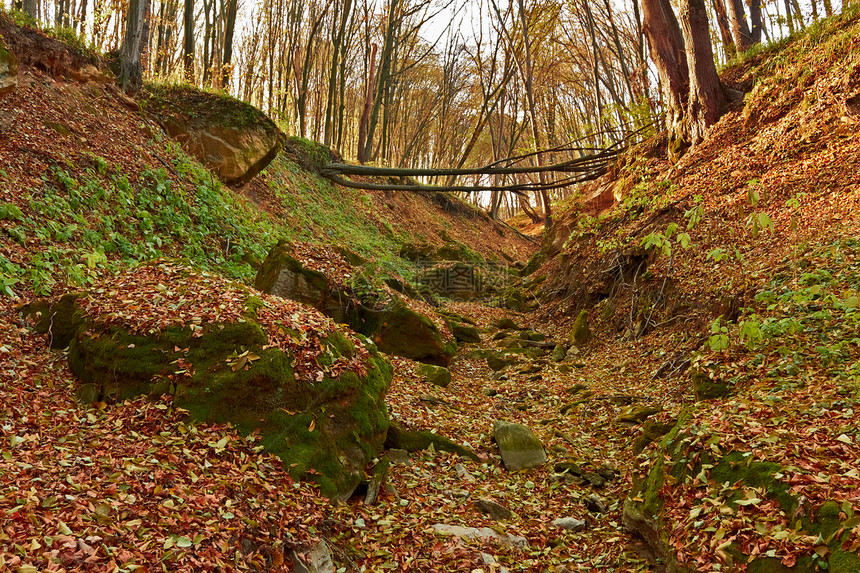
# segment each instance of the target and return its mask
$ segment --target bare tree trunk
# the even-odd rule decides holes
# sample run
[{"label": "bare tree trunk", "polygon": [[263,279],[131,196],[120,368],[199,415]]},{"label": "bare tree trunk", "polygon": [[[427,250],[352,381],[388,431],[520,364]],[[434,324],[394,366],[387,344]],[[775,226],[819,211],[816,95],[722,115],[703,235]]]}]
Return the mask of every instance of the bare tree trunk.
[{"label": "bare tree trunk", "polygon": [[786,12],[786,19],[790,35],[793,35],[795,31],[795,27],[793,22],[793,18],[791,5],[790,0],[784,0],[784,4]]},{"label": "bare tree trunk", "polygon": [[831,0],[823,0],[824,7],[825,11],[825,15],[830,18],[833,14],[833,11],[832,4]]},{"label": "bare tree trunk", "polygon": [[747,22],[743,4],[743,0],[728,0],[728,10],[729,16],[732,26],[733,35],[735,42],[736,49],[740,53],[747,51],[752,45],[751,33]]},{"label": "bare tree trunk", "polygon": [[22,4],[18,7],[28,16],[33,19],[36,19],[37,15],[37,10],[38,0],[22,0]]},{"label": "bare tree trunk", "polygon": [[[541,134],[537,118],[536,108],[533,90],[533,65],[531,51],[531,43],[523,0],[519,0],[519,8],[525,54],[524,71],[524,81],[532,130],[536,151],[541,151],[543,147]],[[552,223],[551,207],[547,189],[541,189],[540,195],[543,207],[545,227],[549,227]],[[539,152],[535,157],[538,166],[543,166],[543,157]],[[539,172],[539,179],[542,186],[546,185],[546,174]]]},{"label": "bare tree trunk", "polygon": [[183,54],[183,61],[185,80],[193,84],[195,82],[194,63],[194,53],[195,49],[194,42],[194,0],[185,0],[183,17],[184,29]]},{"label": "bare tree trunk", "polygon": [[709,127],[719,119],[724,103],[709,36],[708,19],[704,0],[680,0],[680,13],[683,33],[688,49],[688,65],[690,84],[690,92],[688,108],[688,119],[691,144],[695,145],[703,139]]},{"label": "bare tree trunk", "polygon": [[376,61],[378,46],[374,43],[371,49],[370,64],[368,70],[368,74],[366,90],[362,112],[359,121],[358,138],[357,159],[363,165],[367,160],[367,135],[368,125],[371,109],[373,102],[373,90],[375,83],[375,77]]},{"label": "bare tree trunk", "polygon": [[221,87],[227,91],[232,73],[232,62],[233,40],[237,10],[237,0],[227,0],[227,6],[226,19],[224,33],[224,43],[222,67]]},{"label": "bare tree trunk", "polygon": [[727,61],[735,57],[737,51],[731,27],[728,19],[726,7],[723,0],[712,0],[717,22],[723,45],[724,54]]},{"label": "bare tree trunk", "polygon": [[[683,38],[677,19],[668,0],[640,0],[643,18],[643,28],[663,90],[667,130],[670,143],[670,154],[675,158],[679,157],[683,147],[689,140],[688,127],[684,119],[690,80]],[[707,35],[705,39],[709,42]]]},{"label": "bare tree trunk", "polygon": [[141,55],[147,40],[144,36],[145,25],[149,8],[149,0],[130,0],[127,16],[126,32],[120,52],[120,71],[118,82],[126,93],[133,94],[138,92],[142,83]]},{"label": "bare tree trunk", "polygon": [[749,0],[750,13],[751,33],[751,38],[753,45],[761,43],[762,39],[763,27],[762,9],[761,0]]}]

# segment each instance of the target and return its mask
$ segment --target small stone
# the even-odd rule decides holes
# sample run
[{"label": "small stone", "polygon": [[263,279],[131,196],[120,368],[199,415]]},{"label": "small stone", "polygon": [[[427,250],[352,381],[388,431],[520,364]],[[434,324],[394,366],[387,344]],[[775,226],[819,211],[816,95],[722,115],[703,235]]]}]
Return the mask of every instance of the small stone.
[{"label": "small stone", "polygon": [[561,344],[557,344],[553,350],[552,356],[553,362],[560,362],[564,360],[567,354],[567,348]]},{"label": "small stone", "polygon": [[474,502],[475,507],[482,513],[489,516],[492,519],[496,521],[502,521],[510,519],[512,512],[500,504],[490,499],[480,499]]},{"label": "small stone", "polygon": [[483,395],[489,397],[493,397],[499,394],[499,393],[496,389],[487,387],[482,389],[482,391],[481,391]]},{"label": "small stone", "polygon": [[552,523],[552,525],[571,531],[576,532],[583,531],[586,527],[586,521],[570,517],[565,517],[556,519]]},{"label": "small stone", "polygon": [[406,450],[400,449],[395,449],[388,450],[388,456],[391,463],[399,465],[411,465],[411,460],[409,454]]},{"label": "small stone", "polygon": [[596,495],[592,494],[584,498],[584,502],[588,510],[593,513],[606,513],[608,509],[602,499]]},{"label": "small stone", "polygon": [[520,329],[517,325],[512,319],[508,318],[503,318],[498,320],[495,324],[498,328],[503,329]]},{"label": "small stone", "polygon": [[583,472],[582,477],[590,483],[594,487],[599,488],[605,486],[605,479],[596,473],[592,472]]},{"label": "small stone", "polygon": [[417,368],[419,374],[429,383],[439,387],[447,387],[451,381],[451,373],[447,368],[430,364],[420,364]]},{"label": "small stone", "polygon": [[459,477],[463,480],[471,483],[476,481],[474,477],[461,463],[456,463],[454,468]]},{"label": "small stone", "polygon": [[292,556],[293,568],[293,573],[335,573],[335,568],[327,545],[325,541],[320,541],[317,545],[312,548],[304,555],[304,560],[294,551]]},{"label": "small stone", "polygon": [[540,441],[530,429],[523,425],[497,420],[494,424],[494,437],[499,447],[505,467],[510,471],[534,468],[542,466],[547,460],[546,454]]}]

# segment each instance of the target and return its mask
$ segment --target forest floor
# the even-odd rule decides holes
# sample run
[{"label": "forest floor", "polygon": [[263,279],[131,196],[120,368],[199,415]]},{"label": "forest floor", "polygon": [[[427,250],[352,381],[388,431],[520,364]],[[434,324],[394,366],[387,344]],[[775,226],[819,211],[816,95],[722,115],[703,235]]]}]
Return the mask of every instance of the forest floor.
[{"label": "forest floor", "polygon": [[[684,417],[700,447],[718,458],[735,453],[779,466],[779,484],[805,500],[798,511],[813,512],[832,501],[846,524],[844,549],[855,553],[860,545],[860,438],[856,412],[860,405],[860,339],[858,335],[860,280],[860,140],[857,115],[845,103],[860,87],[856,17],[797,47],[809,60],[759,60],[729,71],[737,81],[754,83],[759,64],[780,81],[756,84],[743,107],[731,111],[708,140],[675,166],[643,159],[630,168],[645,185],[629,189],[619,217],[576,218],[577,240],[541,271],[555,289],[571,267],[668,231],[668,223],[686,226],[685,212],[701,207],[701,225],[689,231],[696,248],[676,257],[651,257],[650,285],[666,284],[694,300],[744,294],[738,322],[715,322],[700,309],[636,338],[614,329],[603,302],[591,315],[597,336],[578,354],[561,361],[521,358],[499,376],[473,351],[500,346],[494,322],[506,317],[562,343],[567,340],[576,300],[555,299],[532,314],[514,313],[476,303],[449,303],[449,308],[477,322],[483,342],[465,346],[451,367],[454,380],[446,389],[428,385],[415,374],[416,363],[392,357],[396,375],[387,399],[391,417],[406,427],[434,431],[475,450],[478,462],[435,450],[416,453],[392,465],[389,484],[373,506],[358,498],[332,505],[312,485],[294,482],[277,461],[229,426],[191,424],[169,401],[77,404],[67,358],[23,323],[17,309],[27,299],[90,285],[89,272],[103,275],[152,256],[152,247],[124,222],[133,214],[117,211],[129,184],[145,199],[173,201],[176,219],[156,219],[158,254],[187,257],[202,266],[245,281],[253,274],[240,253],[223,249],[219,230],[230,228],[237,244],[258,257],[281,233],[302,242],[304,218],[285,224],[242,195],[214,185],[171,144],[147,135],[152,128],[99,87],[68,84],[28,71],[21,99],[0,99],[2,230],[0,288],[17,296],[0,299],[0,569],[28,573],[40,571],[290,571],[291,550],[326,539],[343,571],[659,571],[622,523],[622,503],[661,453],[655,444],[636,454],[641,425],[620,419],[633,406],[654,406],[650,420],[665,423]],[[764,492],[702,472],[700,482],[667,483],[663,490],[668,540],[679,559],[702,571],[743,569],[727,551],[729,541],[749,555],[769,555],[787,567],[804,558],[823,570],[832,551],[816,537],[800,533]],[[313,222],[309,233],[323,235],[328,224],[375,230],[347,245],[367,254],[384,247],[399,248],[412,232],[437,245],[479,234],[474,250],[486,255],[498,241],[519,261],[535,246],[513,235],[501,241],[478,223],[427,226],[442,211],[411,199],[372,194],[359,219],[330,207],[347,195],[329,185],[290,208],[308,213],[325,204],[333,218]],[[518,472],[505,471],[491,433],[496,419],[524,423],[538,435],[550,456],[546,467]],[[690,380],[679,367],[685,360],[732,381],[736,391],[727,399],[696,401]],[[263,204],[284,201],[272,188],[306,184],[310,176],[283,164],[255,181],[247,194]],[[500,540],[463,540],[436,532],[436,524],[487,527],[505,537]],[[92,209],[99,219],[72,217],[75,210],[87,214],[86,196],[101,184],[116,201]],[[509,508],[512,517],[493,522],[473,504],[486,497]],[[555,469],[565,461],[607,478],[589,482]],[[585,521],[583,531],[568,531],[551,523],[565,517]],[[197,229],[191,240],[169,230],[187,223]],[[619,302],[617,316],[633,316],[633,309]],[[187,221],[180,216],[192,206],[201,217]],[[392,212],[390,228],[374,214]],[[160,170],[166,160],[176,173]]]}]

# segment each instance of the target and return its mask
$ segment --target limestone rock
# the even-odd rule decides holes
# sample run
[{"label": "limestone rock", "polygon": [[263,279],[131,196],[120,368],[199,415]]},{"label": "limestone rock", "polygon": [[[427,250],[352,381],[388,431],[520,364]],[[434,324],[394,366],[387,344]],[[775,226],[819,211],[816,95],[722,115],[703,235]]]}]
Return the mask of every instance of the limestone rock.
[{"label": "limestone rock", "polygon": [[513,513],[508,509],[495,501],[488,499],[480,499],[474,502],[475,507],[482,513],[489,516],[492,519],[496,521],[504,521],[510,519]]},{"label": "limestone rock", "polygon": [[456,351],[456,346],[453,342],[445,341],[437,326],[426,316],[410,309],[403,301],[399,301],[381,313],[379,330],[373,335],[374,341],[382,352],[398,355],[425,363],[446,366],[451,362]]},{"label": "limestone rock", "polygon": [[571,346],[581,347],[588,342],[593,337],[588,324],[588,312],[584,310],[581,311],[576,320],[570,334],[570,340]]},{"label": "limestone rock", "polygon": [[385,447],[391,449],[400,449],[410,452],[415,452],[428,449],[432,446],[435,450],[452,452],[475,461],[479,459],[475,453],[467,448],[452,441],[445,437],[429,431],[415,431],[405,430],[395,423],[389,426],[385,442]]},{"label": "limestone rock", "polygon": [[477,343],[481,342],[481,336],[479,330],[473,326],[467,325],[462,323],[451,321],[449,325],[456,340],[466,343]]},{"label": "limestone rock", "polygon": [[445,524],[440,523],[432,526],[435,532],[440,535],[448,535],[470,540],[477,539],[484,539],[495,540],[504,545],[510,546],[523,549],[528,547],[528,541],[525,537],[504,533],[500,533],[488,527],[479,528]]},{"label": "limestone rock", "polygon": [[455,341],[444,339],[439,329],[428,316],[411,309],[404,300],[394,295],[391,303],[378,311],[373,304],[364,304],[353,294],[335,286],[324,274],[307,268],[291,255],[293,247],[289,242],[280,241],[268,254],[257,274],[254,286],[261,291],[311,305],[337,322],[347,324],[355,331],[372,338],[382,352],[388,353],[439,366],[448,366],[456,351]]},{"label": "limestone rock", "polygon": [[258,273],[255,282],[255,288],[273,295],[311,305],[319,309],[330,294],[330,287],[328,279],[321,273],[304,267],[302,263],[290,255],[291,247],[289,243],[281,242],[269,252]]},{"label": "limestone rock", "polygon": [[418,372],[424,377],[425,381],[433,385],[441,387],[447,387],[451,381],[451,373],[447,368],[430,364],[422,364],[417,367]]},{"label": "limestone rock", "polygon": [[534,468],[542,466],[547,460],[546,454],[540,441],[530,429],[523,425],[497,420],[494,424],[494,437],[499,447],[505,467],[510,471]]},{"label": "limestone rock", "polygon": [[186,152],[214,171],[223,182],[230,184],[243,184],[249,181],[272,161],[280,149],[280,132],[277,127],[265,114],[248,104],[225,95],[218,95],[184,86],[148,85],[141,94],[146,112],[160,124],[171,138],[179,142]]},{"label": "limestone rock", "polygon": [[18,80],[18,62],[16,57],[12,52],[8,50],[2,40],[2,36],[0,36],[0,97],[4,96],[12,92],[17,88]]},{"label": "limestone rock", "polygon": [[583,531],[586,527],[586,522],[582,520],[570,517],[556,518],[552,523],[552,525],[571,531],[576,532]]},{"label": "limestone rock", "polygon": [[306,553],[300,555],[293,551],[292,554],[292,573],[335,573],[335,567],[332,559],[331,554],[325,541],[321,541]]},{"label": "limestone rock", "polygon": [[[68,355],[70,369],[87,390],[88,399],[121,400],[141,395],[174,394],[174,406],[186,409],[193,420],[215,423],[231,423],[244,433],[259,431],[268,452],[280,457],[294,478],[311,478],[319,483],[324,494],[339,499],[349,495],[363,477],[366,464],[382,450],[389,421],[384,399],[392,376],[391,367],[370,343],[344,331],[313,309],[282,308],[283,300],[266,296],[241,285],[210,276],[203,277],[179,264],[158,263],[135,269],[116,279],[138,284],[138,289],[126,291],[122,301],[108,297],[104,288],[63,300],[55,308],[73,305],[72,309],[50,313],[58,332],[71,332]],[[243,320],[212,318],[197,322],[177,316],[170,296],[185,296],[197,302],[196,317],[217,317],[231,307]],[[155,322],[171,315],[175,321],[164,326],[142,328],[110,317],[130,315],[126,307],[149,309]],[[282,330],[296,324],[314,324],[319,337],[300,344],[291,339],[287,345]],[[185,295],[176,295],[169,285],[204,285],[222,294],[229,303],[196,295],[190,286]],[[278,329],[258,311],[264,307],[270,313],[282,313]],[[189,364],[184,376],[173,376],[178,361]],[[167,294],[152,297],[159,287]]]}]

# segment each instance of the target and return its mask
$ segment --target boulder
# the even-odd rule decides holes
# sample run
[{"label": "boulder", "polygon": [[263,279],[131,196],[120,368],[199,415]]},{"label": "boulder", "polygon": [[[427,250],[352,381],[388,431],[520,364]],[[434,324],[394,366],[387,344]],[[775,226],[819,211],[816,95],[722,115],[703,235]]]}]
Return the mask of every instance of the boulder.
[{"label": "boulder", "polygon": [[388,429],[385,441],[385,447],[389,449],[399,449],[409,452],[415,452],[428,449],[432,446],[436,451],[446,451],[460,455],[477,462],[479,457],[472,451],[438,434],[427,431],[412,431],[404,429],[393,422]]},{"label": "boulder", "polygon": [[451,373],[447,368],[430,364],[422,364],[417,367],[417,369],[420,375],[430,384],[441,387],[447,387],[451,381]]},{"label": "boulder", "polygon": [[584,310],[579,313],[570,334],[570,340],[571,346],[579,347],[587,343],[593,337],[588,324],[588,312]]},{"label": "boulder", "polygon": [[265,449],[281,458],[293,477],[317,480],[326,496],[341,499],[348,496],[363,477],[366,465],[381,451],[389,423],[385,400],[393,370],[367,339],[349,333],[315,310],[257,292],[242,285],[192,271],[179,264],[162,262],[132,269],[87,293],[65,298],[49,311],[59,332],[71,333],[68,355],[70,368],[81,384],[79,395],[93,401],[120,400],[141,395],[173,394],[173,404],[188,411],[191,418],[202,422],[231,423],[244,433],[259,432]]},{"label": "boulder", "polygon": [[145,111],[164,128],[168,135],[180,143],[186,153],[193,156],[210,169],[225,183],[241,185],[249,181],[272,161],[279,151],[281,134],[276,125],[264,114],[249,104],[228,96],[206,92],[189,86],[148,84],[141,95]]},{"label": "boulder", "polygon": [[552,525],[574,532],[583,531],[586,527],[586,521],[570,517],[556,518],[552,523]]},{"label": "boulder", "polygon": [[380,314],[379,329],[373,335],[374,341],[382,352],[393,354],[425,363],[446,366],[450,363],[456,352],[456,344],[452,341],[445,341],[437,326],[428,317],[413,310],[402,300],[398,300]]},{"label": "boulder", "polygon": [[476,327],[458,322],[454,321],[449,321],[449,326],[453,335],[457,341],[465,343],[481,343],[481,338],[480,332]]},{"label": "boulder", "polygon": [[328,280],[324,274],[307,268],[290,254],[292,249],[289,243],[281,241],[269,253],[259,269],[255,282],[255,289],[287,299],[305,303],[319,309],[331,295],[331,289]]},{"label": "boulder", "polygon": [[499,447],[505,467],[510,471],[515,471],[534,468],[542,466],[547,460],[546,454],[540,441],[530,429],[523,425],[497,420],[494,424],[494,437]]},{"label": "boulder", "polygon": [[434,524],[433,527],[434,532],[440,535],[453,536],[463,539],[472,540],[476,539],[487,540],[494,540],[503,545],[524,549],[528,547],[528,542],[525,537],[504,533],[500,533],[488,527],[479,528],[445,524]]},{"label": "boulder", "polygon": [[[257,274],[254,287],[264,292],[311,305],[337,322],[346,324],[355,331],[374,339],[380,351],[439,366],[448,366],[456,352],[456,343],[452,340],[446,340],[440,330],[429,317],[411,308],[404,299],[392,294],[382,309],[373,301],[358,298],[359,294],[346,291],[346,287],[335,286],[324,274],[308,268],[291,255],[293,248],[289,242],[280,241],[268,254]],[[364,292],[364,297],[373,296]]]},{"label": "boulder", "polygon": [[18,80],[18,62],[16,57],[12,52],[8,50],[0,35],[0,97],[4,96],[12,92],[17,88]]},{"label": "boulder", "polygon": [[504,521],[510,519],[513,513],[508,509],[495,501],[488,499],[480,499],[474,502],[475,508],[495,521]]}]

